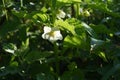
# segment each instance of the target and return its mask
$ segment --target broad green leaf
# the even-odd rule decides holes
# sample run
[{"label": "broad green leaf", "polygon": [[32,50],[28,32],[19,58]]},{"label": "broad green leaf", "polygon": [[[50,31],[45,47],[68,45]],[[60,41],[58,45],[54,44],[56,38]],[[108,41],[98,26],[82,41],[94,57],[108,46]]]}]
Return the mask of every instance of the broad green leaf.
[{"label": "broad green leaf", "polygon": [[69,36],[69,35],[65,37],[64,41],[64,45],[69,45],[67,46],[71,45],[76,46],[80,46],[81,45],[81,41],[80,37],[74,36]]},{"label": "broad green leaf", "polygon": [[12,67],[17,66],[15,67],[19,66],[19,63],[17,61],[14,61],[10,63],[10,66],[14,66]]},{"label": "broad green leaf", "polygon": [[75,32],[74,29],[76,28],[72,25],[71,25],[66,21],[60,20],[56,20],[54,25],[60,27],[61,27],[67,30],[68,31],[70,31],[74,36]]}]

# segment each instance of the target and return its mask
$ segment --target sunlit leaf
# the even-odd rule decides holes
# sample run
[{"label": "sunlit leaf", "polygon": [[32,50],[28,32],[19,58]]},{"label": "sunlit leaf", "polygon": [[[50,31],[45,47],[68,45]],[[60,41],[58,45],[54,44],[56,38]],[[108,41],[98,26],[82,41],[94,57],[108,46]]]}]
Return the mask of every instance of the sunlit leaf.
[{"label": "sunlit leaf", "polygon": [[3,48],[6,52],[14,54],[17,49],[16,45],[12,43],[8,43],[10,44],[5,44],[4,43]]},{"label": "sunlit leaf", "polygon": [[98,55],[105,61],[107,61],[107,60],[106,56],[104,52],[100,52]]},{"label": "sunlit leaf", "polygon": [[55,25],[56,26],[58,26],[59,28],[59,26],[69,31],[73,34],[75,34],[75,30],[74,32],[75,27],[72,25],[71,25],[66,21],[60,20],[56,20]]},{"label": "sunlit leaf", "polygon": [[39,21],[39,19],[43,21],[44,22],[46,22],[48,20],[48,16],[46,14],[38,13],[34,15],[33,14],[33,18],[37,20],[38,19]]},{"label": "sunlit leaf", "polygon": [[67,44],[65,45],[70,44],[74,46],[80,46],[81,45],[81,41],[80,37],[74,36],[67,36],[64,40],[64,44]]},{"label": "sunlit leaf", "polygon": [[57,0],[58,2],[65,3],[72,3],[77,2],[81,2],[81,0]]}]

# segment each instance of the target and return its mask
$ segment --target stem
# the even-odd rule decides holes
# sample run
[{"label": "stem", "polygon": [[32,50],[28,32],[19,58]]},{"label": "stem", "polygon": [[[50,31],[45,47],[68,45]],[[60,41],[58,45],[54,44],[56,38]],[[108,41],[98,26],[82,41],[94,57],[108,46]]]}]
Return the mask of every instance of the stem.
[{"label": "stem", "polygon": [[79,3],[75,4],[74,5],[75,13],[75,17],[78,18],[80,11],[79,12],[80,7]]},{"label": "stem", "polygon": [[6,20],[8,20],[8,16],[6,8],[5,11]]},{"label": "stem", "polygon": [[52,21],[54,24],[56,17],[56,13],[57,9],[56,6],[57,8],[56,4],[56,0],[51,0],[51,5],[52,3],[51,7],[52,11]]},{"label": "stem", "polygon": [[80,11],[79,8],[80,10],[80,5],[78,4],[76,4],[77,8],[76,13],[78,19],[79,13],[80,15]]},{"label": "stem", "polygon": [[2,1],[4,7],[5,9],[5,1],[3,0]]},{"label": "stem", "polygon": [[5,2],[6,1],[2,0],[3,6],[3,7],[6,9],[2,11],[5,12],[6,20],[8,20],[8,16],[5,4]]},{"label": "stem", "polygon": [[23,0],[20,0],[20,4],[22,8],[23,6]]},{"label": "stem", "polygon": [[59,57],[58,47],[55,42],[54,45],[54,50],[56,59],[55,66],[56,66],[56,70],[57,76],[56,75],[57,79],[60,72],[59,69],[60,63],[59,65],[58,55]]}]

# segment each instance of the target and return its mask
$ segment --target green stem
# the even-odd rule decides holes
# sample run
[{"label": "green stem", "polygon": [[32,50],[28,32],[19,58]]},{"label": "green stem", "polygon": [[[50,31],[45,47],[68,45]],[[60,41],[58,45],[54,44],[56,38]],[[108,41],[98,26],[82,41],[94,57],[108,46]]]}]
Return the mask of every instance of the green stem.
[{"label": "green stem", "polygon": [[60,63],[59,65],[58,55],[59,57],[58,47],[55,42],[54,44],[54,49],[56,60],[55,64],[56,66],[56,67],[57,79],[60,72],[59,69]]},{"label": "green stem", "polygon": [[52,14],[52,21],[54,24],[56,17],[57,8],[56,4],[56,0],[51,0],[51,4]]},{"label": "green stem", "polygon": [[6,20],[8,20],[8,16],[6,8],[5,11]]},{"label": "green stem", "polygon": [[3,0],[2,1],[4,7],[5,9],[5,1]]},{"label": "green stem", "polygon": [[80,13],[80,5],[78,4],[76,4],[77,8],[77,12],[76,10],[77,14],[77,19]]},{"label": "green stem", "polygon": [[80,11],[79,12],[80,7],[79,3],[75,4],[74,5],[75,13],[75,17],[78,18]]},{"label": "green stem", "polygon": [[20,0],[20,4],[22,8],[23,6],[23,0]]},{"label": "green stem", "polygon": [[5,0],[2,0],[3,6],[5,9],[6,10],[3,10],[5,14],[6,18],[6,20],[8,20],[8,16],[5,4]]}]

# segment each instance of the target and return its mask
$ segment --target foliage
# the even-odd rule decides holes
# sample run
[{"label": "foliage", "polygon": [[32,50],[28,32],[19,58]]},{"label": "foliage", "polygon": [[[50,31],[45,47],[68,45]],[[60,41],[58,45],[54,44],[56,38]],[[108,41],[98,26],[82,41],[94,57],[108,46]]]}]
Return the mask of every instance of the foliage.
[{"label": "foliage", "polygon": [[[120,18],[120,0],[1,0],[0,3],[0,80],[12,80],[16,79],[19,80],[119,80],[120,78],[120,42],[119,44],[120,36],[120,30],[119,26]],[[47,31],[45,26],[49,27]]]}]

